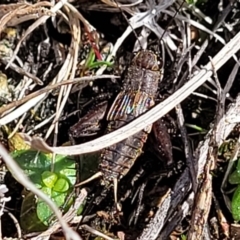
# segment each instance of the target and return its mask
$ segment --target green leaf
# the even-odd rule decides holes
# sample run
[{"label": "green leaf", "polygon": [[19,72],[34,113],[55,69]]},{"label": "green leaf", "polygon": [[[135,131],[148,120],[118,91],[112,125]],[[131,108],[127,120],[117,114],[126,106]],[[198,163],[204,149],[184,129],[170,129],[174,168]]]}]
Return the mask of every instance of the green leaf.
[{"label": "green leaf", "polygon": [[[67,156],[61,155],[56,155],[55,160],[55,161],[52,168],[52,162],[51,155],[32,150],[22,150],[18,151],[15,151],[11,153],[11,154],[14,159],[19,165],[25,173],[36,186],[40,188],[44,186],[43,182],[42,175],[44,172],[48,172],[59,173],[63,175],[68,179],[72,186],[73,184],[74,186],[76,179],[76,174],[75,163],[72,158]],[[53,171],[50,170],[53,169]]]},{"label": "green leaf", "polygon": [[240,158],[238,158],[237,161],[237,165],[236,169],[240,171]]},{"label": "green leaf", "polygon": [[49,171],[44,171],[42,174],[42,180],[46,187],[47,186],[48,188],[52,188],[55,184],[58,178],[57,174]]},{"label": "green leaf", "polygon": [[84,204],[81,204],[77,211],[77,216],[80,216],[82,213],[86,203],[86,199],[83,203]]},{"label": "green leaf", "polygon": [[[59,192],[52,190],[52,194],[51,196],[54,201],[58,207],[62,207],[65,203],[66,197],[68,196],[66,192],[64,193]],[[68,208],[67,205],[66,208]],[[63,209],[64,211],[66,210],[64,209]]]},{"label": "green leaf", "polygon": [[231,203],[232,215],[235,221],[240,221],[240,186],[238,186],[233,195],[232,201]]},{"label": "green leaf", "polygon": [[66,192],[69,188],[69,184],[67,180],[68,179],[63,178],[59,178],[56,182],[53,188],[54,191],[62,193]]},{"label": "green leaf", "polygon": [[43,185],[42,180],[41,174],[45,171],[50,171],[51,162],[48,156],[42,153],[38,153],[37,151],[29,150],[22,150],[18,151],[15,151],[11,153],[11,154],[14,159],[19,165],[21,168],[34,184],[39,188]]},{"label": "green leaf", "polygon": [[53,213],[49,207],[45,202],[41,201],[40,200],[37,204],[37,215],[40,220],[45,226],[49,226],[50,222],[50,219]]},{"label": "green leaf", "polygon": [[76,166],[75,162],[72,157],[61,155],[56,155],[55,161],[53,169],[53,172],[60,173],[60,175],[64,175],[69,181],[72,184],[70,185],[74,185],[76,181]]},{"label": "green leaf", "polygon": [[91,49],[85,63],[85,65],[88,69],[89,65],[91,65],[95,60],[95,53],[93,49]]},{"label": "green leaf", "polygon": [[232,184],[240,184],[240,171],[239,170],[235,170],[229,177],[229,183]]},{"label": "green leaf", "polygon": [[[50,217],[52,216],[52,212],[48,205],[41,199],[38,199],[37,202],[37,210],[36,208],[37,215],[40,220],[44,225],[48,226],[50,222]],[[51,196],[52,191],[51,189],[47,187],[44,187],[41,189],[46,195]]]},{"label": "green leaf", "polygon": [[95,62],[91,63],[88,68],[91,69],[97,68],[102,66],[105,65],[108,67],[112,67],[114,64],[114,62],[100,61]]},{"label": "green leaf", "polygon": [[39,231],[43,231],[47,229],[47,226],[43,224],[43,222],[38,218],[36,210],[37,206],[36,202],[36,198],[34,194],[31,192],[29,192],[25,197],[23,200],[21,208],[20,221],[21,228],[27,233]]},{"label": "green leaf", "polygon": [[200,132],[205,133],[208,131],[199,126],[192,124],[186,124],[188,123],[184,124],[188,127]]},{"label": "green leaf", "polygon": [[[52,211],[49,207],[43,200],[39,199],[37,203],[37,215],[39,219],[44,225],[49,226],[55,219],[54,215]],[[50,195],[52,200],[53,200],[58,207],[64,206],[66,198],[68,194],[67,192],[63,193],[57,192],[49,188],[45,188],[43,189],[45,193],[48,192],[47,196],[48,195]],[[63,211],[69,208],[69,207],[67,204],[63,210]]]}]

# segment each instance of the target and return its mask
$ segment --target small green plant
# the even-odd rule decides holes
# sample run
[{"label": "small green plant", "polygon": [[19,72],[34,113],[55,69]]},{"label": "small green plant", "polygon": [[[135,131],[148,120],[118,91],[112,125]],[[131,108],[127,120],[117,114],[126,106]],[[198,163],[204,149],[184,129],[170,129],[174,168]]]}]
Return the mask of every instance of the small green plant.
[{"label": "small green plant", "polygon": [[[76,178],[75,163],[71,157],[60,155],[56,155],[54,163],[52,163],[52,157],[51,155],[31,150],[18,150],[11,153],[12,156],[32,182],[55,202],[56,206],[63,208],[63,212],[69,208],[72,201],[66,204],[66,200],[70,193],[72,193]],[[22,204],[20,221],[23,228],[26,232],[39,231],[45,229],[51,224],[54,219],[52,211],[45,202],[37,198],[31,192],[27,192]]]},{"label": "small green plant", "polygon": [[238,185],[234,192],[232,199],[231,204],[232,215],[235,221],[240,221],[240,159],[238,159],[236,168],[229,177],[229,179],[228,180],[230,184],[236,184]]},{"label": "small green plant", "polygon": [[112,67],[114,63],[112,62],[108,62],[103,60],[101,61],[97,60],[99,61],[96,60],[96,55],[95,55],[93,50],[91,50],[85,64],[86,68],[91,70],[92,69],[100,67],[104,65],[109,66],[107,67]]}]

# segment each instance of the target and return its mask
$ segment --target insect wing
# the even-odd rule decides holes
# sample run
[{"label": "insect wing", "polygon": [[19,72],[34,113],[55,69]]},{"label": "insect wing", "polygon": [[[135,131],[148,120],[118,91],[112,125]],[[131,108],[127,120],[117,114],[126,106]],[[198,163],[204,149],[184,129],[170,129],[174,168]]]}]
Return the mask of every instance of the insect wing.
[{"label": "insect wing", "polygon": [[131,115],[135,117],[139,116],[140,115],[146,111],[152,106],[154,105],[154,102],[152,98],[148,96],[149,95],[144,92],[134,91],[130,91],[126,92],[120,92],[112,105],[107,117],[107,120],[110,121],[118,120],[123,118],[127,115]]}]

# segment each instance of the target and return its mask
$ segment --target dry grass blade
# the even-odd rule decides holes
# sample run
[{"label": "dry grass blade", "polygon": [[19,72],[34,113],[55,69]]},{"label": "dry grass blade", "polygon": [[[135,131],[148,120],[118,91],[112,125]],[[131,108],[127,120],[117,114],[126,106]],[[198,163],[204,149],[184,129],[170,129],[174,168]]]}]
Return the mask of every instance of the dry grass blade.
[{"label": "dry grass blade", "polygon": [[18,8],[23,7],[27,5],[31,5],[30,4],[24,3],[16,3],[12,4],[1,4],[0,7],[0,18],[1,18],[6,14],[12,11],[13,11]]},{"label": "dry grass blade", "polygon": [[101,0],[102,2],[112,7],[118,8],[119,7],[121,8],[126,7],[130,7],[135,6],[142,2],[143,2],[143,0],[139,0],[133,3],[125,4],[116,3],[116,2],[108,0]]},{"label": "dry grass blade", "polygon": [[26,113],[29,109],[36,105],[37,103],[43,99],[46,94],[46,93],[39,95],[36,97],[28,101],[15,110],[11,112],[5,116],[1,118],[1,122],[0,125],[4,125],[10,122]]},{"label": "dry grass blade", "polygon": [[[208,33],[214,37],[223,44],[225,44],[225,40],[217,34],[207,28],[201,24],[193,20],[185,18],[185,17],[178,15],[177,14],[176,18],[182,21],[184,21],[189,23],[193,26],[194,26],[199,29],[207,33]],[[174,17],[174,13],[171,12],[167,10],[163,11],[173,17]]]},{"label": "dry grass blade", "polygon": [[[77,64],[77,60],[81,34],[80,24],[78,20],[77,21],[76,13],[71,11],[67,6],[71,4],[66,4],[68,5],[64,7],[68,15],[69,21],[69,25],[71,28],[72,36],[72,40],[71,45],[69,49],[69,54],[71,58],[66,72],[65,73],[65,78],[66,78],[70,75],[70,79],[74,78],[76,72]],[[60,87],[60,92],[58,98],[56,110],[56,115],[47,133],[45,138],[48,138],[51,133],[54,128],[55,130],[55,142],[57,142],[56,138],[58,134],[58,120],[61,114],[69,96],[72,86],[72,85],[64,85]]]},{"label": "dry grass blade", "polygon": [[48,15],[48,14],[52,15],[51,11],[50,11],[45,7],[50,7],[53,5],[49,2],[45,1],[34,4],[24,3],[9,4],[7,5],[4,4],[0,6],[0,19],[1,17],[0,26],[0,32],[7,26],[14,26],[26,21],[38,18],[43,15]]},{"label": "dry grass blade", "polygon": [[[164,30],[157,24],[156,23],[155,18],[162,10],[167,8],[168,7],[172,4],[172,2],[168,2],[168,3],[159,4],[161,5],[157,8],[157,10],[153,8],[157,6],[152,6],[152,9],[144,12],[138,12],[136,11],[131,14],[133,15],[129,20],[129,25],[125,31],[122,35],[116,42],[114,46],[113,50],[111,54],[108,58],[108,62],[109,61],[115,56],[117,51],[129,34],[134,30],[143,26],[147,27],[149,29],[156,34],[156,35],[160,40],[163,36]],[[172,46],[172,48],[176,50],[176,47],[174,43],[171,39],[167,34],[166,35],[165,33],[164,38],[168,44]]]},{"label": "dry grass blade", "polygon": [[[5,116],[0,119],[0,124],[3,125],[8,123],[12,121],[20,116],[30,109],[30,108],[34,106],[44,98],[45,98],[48,93],[50,93],[51,86],[46,88],[48,90],[41,92],[37,93],[35,97],[33,98],[27,98],[27,102],[23,101],[25,103],[13,112],[9,113]],[[71,68],[72,64],[72,52],[73,51],[69,52],[64,63],[62,67],[55,78],[52,80],[51,85],[55,84],[56,82],[60,82],[64,79],[68,78],[69,72]],[[85,78],[82,78],[78,79],[79,81],[84,80],[82,81],[89,79],[89,77]],[[96,79],[100,77],[91,77],[92,79]],[[21,102],[17,102],[17,105],[22,104]],[[6,109],[3,108],[2,109],[5,113]],[[12,106],[15,104],[13,103],[8,106]],[[10,108],[6,106],[8,110]]]},{"label": "dry grass blade", "polygon": [[[29,100],[34,98],[42,94],[50,91],[57,88],[58,87],[63,85],[74,84],[81,82],[84,86],[85,82],[87,84],[91,81],[93,81],[97,79],[111,78],[115,79],[120,77],[113,75],[103,75],[99,76],[87,76],[79,78],[72,79],[64,81],[51,85],[49,85],[37,91],[32,93],[21,99],[8,104],[9,105],[3,106],[0,109],[0,115],[1,115],[7,111],[14,107],[17,107],[21,105]],[[0,121],[0,125],[3,125],[9,123],[4,121],[4,118],[1,118]]]},{"label": "dry grass blade", "polygon": [[66,5],[71,11],[75,16],[78,19],[83,23],[85,27],[88,32],[91,32],[96,30],[81,14],[73,5],[67,2],[66,1]]},{"label": "dry grass blade", "polygon": [[[85,153],[97,151],[111,145],[121,141],[136,133],[144,128],[149,125],[153,123],[164,115],[185,99],[194,91],[206,81],[212,74],[212,64],[210,61],[202,70],[181,88],[164,101],[156,106],[146,113],[129,124],[113,132],[95,140],[80,145],[76,145],[71,147],[50,147],[40,138],[31,138],[25,135],[25,138],[29,143],[32,147],[40,150],[52,152],[60,154],[71,155],[77,155]],[[214,57],[212,61],[217,71],[225,63],[240,49],[240,45],[238,44],[240,40],[240,33],[238,33],[230,42],[226,44],[218,54]]]},{"label": "dry grass blade", "polygon": [[[16,57],[22,43],[31,32],[46,21],[50,16],[50,15],[46,16],[43,16],[41,17],[36,21],[27,29],[25,33],[19,41],[17,45],[9,62],[6,68],[8,68],[10,64],[14,61],[15,57]],[[66,0],[61,0],[63,1],[59,1],[56,5],[52,7],[50,11],[54,14],[55,13],[61,9],[63,5],[68,1]]]},{"label": "dry grass blade", "polygon": [[1,17],[0,26],[0,32],[2,32],[2,31],[5,27],[8,21],[15,15],[16,15],[17,12],[22,10],[22,8],[23,10],[25,6],[24,5],[22,6],[22,5],[17,8],[11,11],[10,11]]},{"label": "dry grass blade", "polygon": [[[39,85],[43,85],[43,83],[39,78],[32,74],[19,67],[13,63],[11,63],[10,66],[10,68],[22,75],[26,76],[32,79],[35,83]],[[5,64],[6,65],[8,64],[6,59],[1,59],[1,62]]]},{"label": "dry grass blade", "polygon": [[118,10],[119,12],[119,8],[120,8],[125,11],[132,15],[134,15],[134,11],[130,8],[136,6],[144,1],[140,0],[133,2],[135,3],[124,4],[118,3],[118,2],[114,0],[115,1],[107,0],[100,0],[104,3],[111,8],[114,8]]},{"label": "dry grass blade", "polygon": [[[77,10],[71,4],[67,4],[70,10],[70,16],[73,16],[73,19],[69,24],[72,30],[72,34],[73,38],[72,44],[69,49],[69,52],[63,65],[57,76],[52,80],[51,84],[61,81],[68,78],[71,71],[71,77],[69,78],[73,79],[75,75],[77,63],[77,57],[79,42],[81,40],[75,41],[80,38],[76,36],[76,32],[81,32],[77,19],[80,19],[83,23],[88,31],[96,31]],[[30,96],[36,96],[33,98],[29,98],[28,96],[23,100],[19,100],[18,102],[10,104],[8,106],[1,108],[1,113],[5,112],[5,111],[13,106],[13,105],[18,106],[19,104],[23,104],[22,106],[3,117],[0,121],[1,125],[9,123],[23,114],[42,100],[48,94],[44,90],[42,91],[46,94],[42,94],[40,89],[40,92]],[[19,42],[14,52],[17,53],[21,43],[25,38],[29,34],[38,26],[46,20],[50,16],[44,16],[40,18],[33,24],[28,28],[24,35]],[[68,97],[68,95],[64,93],[64,101],[61,100],[60,96],[59,101],[61,104],[60,109],[56,115],[52,125],[49,129],[47,136],[51,133],[63,108]],[[62,7],[65,1],[63,1],[56,4],[51,10],[54,13]],[[7,65],[8,66],[14,58],[14,54],[13,57]],[[35,80],[39,80],[38,83],[40,83],[40,79],[32,78]],[[68,86],[69,90],[68,91],[69,93],[72,88]],[[29,6],[38,6],[36,4]],[[76,22],[72,22],[73,20]],[[71,84],[70,82],[67,84]],[[19,6],[23,7],[22,5]],[[27,102],[25,101],[30,100]],[[31,77],[31,75],[28,76]],[[63,90],[60,91],[63,92]]]}]

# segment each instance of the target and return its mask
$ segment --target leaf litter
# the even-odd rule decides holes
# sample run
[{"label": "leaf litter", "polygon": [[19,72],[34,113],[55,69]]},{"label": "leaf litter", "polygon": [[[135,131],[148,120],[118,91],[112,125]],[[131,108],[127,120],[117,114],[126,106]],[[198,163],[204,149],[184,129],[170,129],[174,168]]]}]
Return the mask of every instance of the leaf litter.
[{"label": "leaf litter", "polygon": [[[76,171],[89,171],[91,177],[96,170],[91,168],[96,157],[87,157],[89,153],[93,153],[128,138],[161,118],[170,126],[168,112],[175,123],[177,130],[169,126],[173,156],[173,165],[167,166],[165,157],[154,151],[155,146],[147,143],[143,152],[130,171],[119,183],[119,200],[122,205],[122,212],[116,218],[113,207],[113,194],[104,193],[100,185],[89,182],[86,188],[72,190],[74,202],[62,217],[52,196],[47,197],[27,178],[7,152],[1,146],[2,170],[5,165],[19,183],[43,200],[44,204],[52,209],[59,221],[53,220],[47,230],[40,233],[28,232],[16,223],[23,220],[17,213],[21,209],[7,210],[8,214],[14,214],[17,219],[11,226],[11,231],[1,233],[6,238],[14,232],[20,237],[40,239],[49,239],[52,234],[61,235],[60,225],[67,239],[200,239],[204,238],[231,239],[238,236],[239,200],[237,179],[232,186],[233,172],[237,178],[238,143],[239,90],[239,28],[238,24],[239,4],[236,0],[228,4],[222,2],[202,1],[193,2],[169,1],[75,1],[62,0],[55,3],[46,1],[0,3],[0,58],[2,75],[1,90],[0,124],[2,128],[2,144],[11,150],[24,149],[27,142],[36,152],[36,158],[39,162],[37,150],[50,154],[52,163],[50,168],[41,176],[51,176],[58,154],[66,156],[74,155],[86,160],[76,164]],[[121,89],[121,73],[125,71],[129,63],[128,56],[143,48],[148,48],[161,55],[164,76],[159,86],[159,95],[155,106],[125,126],[107,134],[101,131],[94,136],[80,138],[73,146],[69,146],[68,130],[95,105],[102,99],[112,100]],[[235,150],[225,148],[231,157],[227,159],[219,150],[223,143],[227,146],[228,138],[235,142]],[[53,183],[47,184],[55,189],[68,189],[67,184],[62,187],[55,186],[57,176]],[[9,203],[7,198],[2,204],[3,212]],[[197,129],[206,129],[210,131],[205,135]],[[109,42],[113,42],[113,47],[105,48]],[[69,180],[58,176],[62,183]],[[85,212],[76,213],[82,207]],[[106,56],[102,52],[108,48]]]}]

